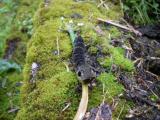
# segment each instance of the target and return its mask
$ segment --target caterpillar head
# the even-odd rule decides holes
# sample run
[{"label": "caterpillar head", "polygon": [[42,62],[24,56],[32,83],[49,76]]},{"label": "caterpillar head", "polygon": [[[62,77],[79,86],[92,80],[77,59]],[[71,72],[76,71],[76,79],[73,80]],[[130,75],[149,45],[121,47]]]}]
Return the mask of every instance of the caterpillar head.
[{"label": "caterpillar head", "polygon": [[92,79],[96,77],[96,75],[95,71],[91,68],[92,67],[86,64],[83,65],[79,66],[78,67],[77,72],[76,72],[78,79],[82,82],[86,82],[84,83],[89,82],[92,80]]}]

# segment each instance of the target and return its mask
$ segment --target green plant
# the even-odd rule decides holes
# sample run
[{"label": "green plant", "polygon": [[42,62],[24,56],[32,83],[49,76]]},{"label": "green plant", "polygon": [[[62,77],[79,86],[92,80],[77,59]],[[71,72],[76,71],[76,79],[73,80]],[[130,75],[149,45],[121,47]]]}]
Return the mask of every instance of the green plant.
[{"label": "green plant", "polygon": [[4,7],[0,8],[0,14],[9,12],[16,8],[17,6],[16,7],[16,2],[13,0],[3,0],[0,2],[4,5],[2,6]]},{"label": "green plant", "polygon": [[33,23],[32,16],[30,15],[26,15],[25,19],[21,21],[18,21],[19,27],[19,29],[23,32],[25,32],[30,38],[32,36],[33,32]]},{"label": "green plant", "polygon": [[124,3],[123,8],[125,12],[125,14],[126,14],[131,18],[133,18],[132,22],[136,23],[137,24],[151,24],[151,23],[159,21],[160,15],[160,6],[158,0],[126,0],[122,3]]},{"label": "green plant", "polygon": [[21,72],[21,67],[17,64],[11,61],[4,60],[0,60],[0,76],[2,76],[6,74],[7,73],[17,71],[17,72]]},{"label": "green plant", "polygon": [[2,7],[1,9],[0,7],[0,18],[4,18],[2,19],[0,19],[0,56],[1,58],[4,52],[5,46],[5,42],[7,37],[11,30],[11,25],[12,25],[16,14],[15,13],[17,6],[16,2],[12,0],[3,0],[1,1]]}]

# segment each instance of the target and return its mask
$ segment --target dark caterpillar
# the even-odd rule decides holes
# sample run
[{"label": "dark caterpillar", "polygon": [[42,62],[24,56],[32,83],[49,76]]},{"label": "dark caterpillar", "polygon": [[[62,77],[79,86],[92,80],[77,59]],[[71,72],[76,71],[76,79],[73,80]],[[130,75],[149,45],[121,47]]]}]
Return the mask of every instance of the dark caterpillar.
[{"label": "dark caterpillar", "polygon": [[75,71],[77,75],[79,80],[83,82],[88,82],[94,78],[95,78],[96,75],[91,66],[86,62],[85,57],[86,48],[84,44],[84,42],[81,36],[77,36],[74,42],[74,47],[72,57],[73,55],[73,62],[75,66]]},{"label": "dark caterpillar", "polygon": [[74,42],[73,56],[73,60],[76,66],[76,67],[80,65],[85,64],[85,46],[83,40],[81,36],[80,36],[76,37],[76,38]]}]

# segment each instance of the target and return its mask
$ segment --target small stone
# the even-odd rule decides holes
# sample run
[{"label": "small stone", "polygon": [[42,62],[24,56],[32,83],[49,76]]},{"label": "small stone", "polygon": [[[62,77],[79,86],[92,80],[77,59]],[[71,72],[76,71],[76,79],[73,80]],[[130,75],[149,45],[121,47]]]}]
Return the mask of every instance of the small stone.
[{"label": "small stone", "polygon": [[32,65],[32,70],[36,69],[37,67],[38,69],[38,64],[35,62],[33,62]]}]

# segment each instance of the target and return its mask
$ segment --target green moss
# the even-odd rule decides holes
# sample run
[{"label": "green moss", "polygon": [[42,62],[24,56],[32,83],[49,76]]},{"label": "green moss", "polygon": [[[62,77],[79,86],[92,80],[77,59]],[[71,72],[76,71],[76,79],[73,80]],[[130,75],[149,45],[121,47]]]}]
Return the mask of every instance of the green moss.
[{"label": "green moss", "polygon": [[158,100],[158,96],[157,96],[153,94],[149,96],[152,101],[156,102]]},{"label": "green moss", "polygon": [[117,38],[121,36],[121,32],[115,27],[111,27],[109,31],[111,35],[111,38]]},{"label": "green moss", "polygon": [[[49,119],[53,118],[54,119],[59,118],[59,114],[63,109],[66,105],[65,103],[70,102],[71,104],[71,105],[65,114],[65,111],[63,114],[69,115],[71,119],[75,113],[75,105],[78,106],[78,97],[75,98],[76,95],[77,97],[77,93],[75,93],[74,88],[77,81],[76,82],[75,74],[74,74],[71,72],[63,72],[61,73],[56,75],[50,79],[49,80],[45,80],[38,82],[38,83],[35,90],[28,94],[28,97],[31,99],[26,99],[25,103],[24,105],[26,106],[24,110],[26,111],[24,112],[23,110],[18,114],[17,119],[22,119],[20,118],[27,119],[34,119],[34,120],[39,118],[44,119]],[[23,116],[28,116],[27,118]]]},{"label": "green moss", "polygon": [[106,91],[107,94],[109,94],[109,97],[105,98],[109,100],[106,101],[111,101],[113,97],[118,95],[123,92],[123,86],[116,81],[116,77],[112,74],[110,73],[102,73],[97,79],[101,81],[104,86],[103,86],[105,91]]},{"label": "green moss", "polygon": [[126,113],[127,113],[127,112],[133,105],[134,104],[130,101],[127,101],[122,98],[117,97],[121,94],[123,94],[124,87],[119,83],[118,82],[115,76],[111,73],[102,73],[97,79],[102,83],[100,87],[103,88],[103,93],[99,94],[102,96],[96,96],[99,97],[109,104],[113,104],[113,100],[117,100],[118,104],[114,110],[113,115],[113,119],[117,119],[118,115],[120,119],[124,118]]},{"label": "green moss", "polygon": [[94,54],[95,55],[97,53],[98,49],[96,47],[92,46],[88,49],[88,51],[90,54]]},{"label": "green moss", "polygon": [[133,71],[135,69],[134,66],[133,62],[130,60],[124,57],[124,50],[121,48],[115,48],[111,46],[110,45],[110,49],[108,49],[110,54],[111,55],[105,58],[100,58],[99,61],[101,65],[105,67],[109,67],[109,68],[114,64],[118,66],[122,69],[128,71]]},{"label": "green moss", "polygon": [[119,4],[114,5],[113,2],[114,1],[107,1],[107,5],[106,3],[107,7],[101,7],[103,6],[99,7],[99,10],[102,12],[100,13],[104,13],[102,14],[106,16],[104,17],[110,20],[119,20],[123,15],[122,10],[121,12],[121,8]]},{"label": "green moss", "polygon": [[[22,81],[22,75],[21,75],[17,73],[13,73],[15,74],[10,74],[6,76],[6,81],[5,88],[0,88],[0,109],[1,107],[0,112],[0,119],[3,119],[8,120],[13,119],[16,115],[17,114],[13,113],[8,114],[8,112],[9,108],[13,105],[15,107],[19,106],[19,99],[20,87],[16,86],[16,84],[18,81]],[[9,93],[12,96],[8,96]],[[0,79],[1,81],[2,79],[2,78]]]}]

